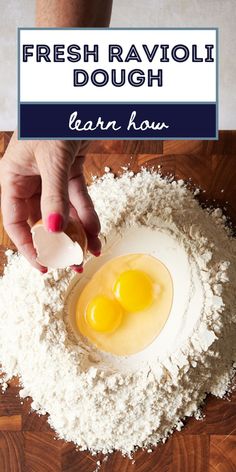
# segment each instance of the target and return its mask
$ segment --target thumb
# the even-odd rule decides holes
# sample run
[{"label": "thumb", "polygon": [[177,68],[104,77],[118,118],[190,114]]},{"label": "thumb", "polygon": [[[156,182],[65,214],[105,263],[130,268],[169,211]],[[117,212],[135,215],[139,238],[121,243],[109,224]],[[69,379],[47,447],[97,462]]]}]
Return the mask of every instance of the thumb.
[{"label": "thumb", "polygon": [[47,230],[51,232],[58,232],[63,230],[66,226],[68,220],[69,210],[68,182],[70,170],[73,160],[69,153],[51,154],[47,154],[43,156],[38,155],[36,158],[42,182],[41,201],[41,210],[43,222]]}]

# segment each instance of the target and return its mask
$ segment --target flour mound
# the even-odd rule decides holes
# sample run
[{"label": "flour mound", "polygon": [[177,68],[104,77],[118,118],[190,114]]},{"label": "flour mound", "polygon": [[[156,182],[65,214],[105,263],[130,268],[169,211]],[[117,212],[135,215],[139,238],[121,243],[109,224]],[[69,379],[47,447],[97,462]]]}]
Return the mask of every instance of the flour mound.
[{"label": "flour mound", "polygon": [[[199,407],[209,392],[221,398],[230,390],[234,371],[233,366],[236,360],[236,320],[235,299],[236,277],[236,242],[225,227],[225,221],[220,210],[203,210],[182,181],[176,182],[161,178],[157,173],[143,170],[136,175],[128,171],[118,179],[108,172],[100,179],[94,181],[89,190],[100,218],[104,239],[115,231],[121,234],[130,227],[149,227],[170,235],[186,253],[190,269],[194,269],[201,284],[203,294],[199,301],[198,316],[193,329],[189,330],[179,345],[177,341],[169,347],[166,339],[166,350],[162,357],[158,356],[141,363],[137,369],[129,372],[106,368],[93,348],[77,342],[68,332],[65,316],[64,302],[67,289],[74,276],[70,269],[51,272],[43,276],[33,269],[22,256],[8,251],[8,263],[0,282],[0,323],[1,327],[0,346],[0,359],[4,373],[1,380],[3,390],[12,376],[19,375],[22,385],[20,397],[33,397],[32,408],[42,414],[49,413],[49,422],[60,438],[72,441],[82,450],[110,452],[116,449],[128,454],[138,446],[148,447],[166,439],[171,432],[182,427],[184,418],[199,414]],[[186,327],[192,311],[180,306]]]}]

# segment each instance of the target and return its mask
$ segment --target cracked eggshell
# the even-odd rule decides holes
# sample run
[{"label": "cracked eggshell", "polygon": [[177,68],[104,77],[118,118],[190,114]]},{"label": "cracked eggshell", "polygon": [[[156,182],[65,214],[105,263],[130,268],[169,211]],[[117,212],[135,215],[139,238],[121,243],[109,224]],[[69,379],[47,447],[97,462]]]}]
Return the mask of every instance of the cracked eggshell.
[{"label": "cracked eggshell", "polygon": [[68,267],[72,265],[82,265],[87,248],[87,238],[84,230],[80,222],[69,218],[66,229],[62,232],[51,232],[47,231],[43,224],[42,220],[39,220],[31,229],[33,244],[37,254],[37,262],[46,267],[53,269],[60,269]]}]

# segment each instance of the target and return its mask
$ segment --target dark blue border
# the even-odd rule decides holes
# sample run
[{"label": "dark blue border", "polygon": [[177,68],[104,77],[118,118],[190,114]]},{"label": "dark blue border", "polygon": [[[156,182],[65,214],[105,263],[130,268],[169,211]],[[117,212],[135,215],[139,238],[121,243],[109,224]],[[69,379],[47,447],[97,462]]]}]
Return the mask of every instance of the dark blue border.
[{"label": "dark blue border", "polygon": [[[144,133],[146,139],[204,138],[212,139],[216,138],[217,133],[216,124],[216,103],[200,104],[131,104],[64,104],[25,104],[20,104],[20,137],[26,139],[50,138],[61,139],[141,139]],[[69,119],[71,115],[75,111],[83,124],[91,120],[95,126],[99,117],[103,119],[104,123],[108,123],[109,121],[116,120],[116,126],[122,127],[117,131],[112,129],[102,130],[98,127],[96,130],[86,131],[71,130],[69,127]],[[151,123],[164,123],[170,127],[159,130],[150,129],[143,131],[139,130],[135,130],[133,126],[127,131],[127,127],[131,115],[134,110],[136,111],[135,124],[139,127],[142,121],[147,120]]]}]

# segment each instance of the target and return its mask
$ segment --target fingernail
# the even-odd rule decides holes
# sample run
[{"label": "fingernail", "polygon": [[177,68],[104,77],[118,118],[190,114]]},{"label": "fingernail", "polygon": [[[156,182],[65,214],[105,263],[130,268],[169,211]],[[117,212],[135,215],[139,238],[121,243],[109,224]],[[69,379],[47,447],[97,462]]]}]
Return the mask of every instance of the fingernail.
[{"label": "fingernail", "polygon": [[99,257],[101,255],[101,251],[98,251],[93,253],[95,257]]},{"label": "fingernail", "polygon": [[40,268],[40,272],[43,274],[47,273],[48,271],[48,269],[46,268],[42,268],[44,267]]},{"label": "fingernail", "polygon": [[51,213],[47,218],[47,223],[46,221],[47,228],[49,232],[59,232],[62,230],[63,224],[63,219],[61,215],[57,213]]},{"label": "fingernail", "polygon": [[82,273],[83,271],[83,267],[77,267],[79,268],[74,268],[74,271],[79,272],[77,273]]}]

